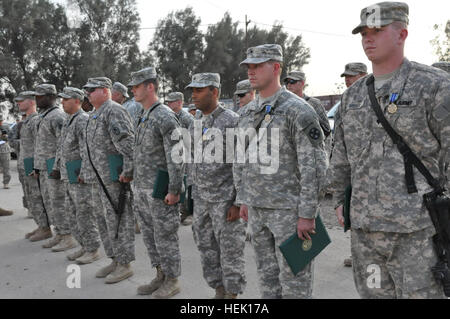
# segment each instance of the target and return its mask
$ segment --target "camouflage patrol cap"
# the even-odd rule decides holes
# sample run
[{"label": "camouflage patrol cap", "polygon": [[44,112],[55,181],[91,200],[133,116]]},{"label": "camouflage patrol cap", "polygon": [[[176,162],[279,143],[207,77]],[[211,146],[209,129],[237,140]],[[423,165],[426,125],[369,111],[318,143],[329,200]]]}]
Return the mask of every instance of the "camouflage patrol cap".
[{"label": "camouflage patrol cap", "polygon": [[143,69],[136,72],[132,72],[131,75],[131,82],[126,86],[130,87],[138,85],[144,82],[144,81],[157,78],[157,74],[155,68],[153,67],[148,67]]},{"label": "camouflage patrol cap", "polygon": [[33,91],[23,91],[19,93],[14,99],[16,102],[20,102],[28,99],[33,100],[35,100],[35,95],[37,94]]},{"label": "camouflage patrol cap", "polygon": [[236,90],[234,93],[234,95],[243,94],[245,94],[252,91],[253,89],[249,80],[247,80],[249,79],[238,82],[236,86]]},{"label": "camouflage patrol cap", "polygon": [[95,78],[89,78],[87,84],[82,87],[85,88],[106,88],[111,89],[112,85],[112,83],[110,79],[106,77],[97,77]]},{"label": "camouflage patrol cap", "polygon": [[274,44],[263,44],[263,45],[252,47],[247,50],[247,59],[246,59],[240,63],[240,66],[250,64],[260,64],[268,61],[272,61],[283,62],[282,49],[280,45]]},{"label": "camouflage patrol cap", "polygon": [[450,62],[437,62],[433,64],[432,65],[432,66],[438,68],[447,72],[450,73]]},{"label": "camouflage patrol cap", "polygon": [[285,79],[284,78],[284,82],[286,82],[286,80],[291,79],[299,81],[305,81],[306,79],[305,73],[301,71],[295,70],[290,72],[289,72]]},{"label": "camouflage patrol cap", "polygon": [[188,109],[188,111],[195,110],[197,109],[195,105],[196,104],[189,104]]},{"label": "camouflage patrol cap", "polygon": [[126,86],[119,82],[115,82],[112,87],[112,90],[116,91],[122,94],[125,98],[129,98],[128,92],[128,88]]},{"label": "camouflage patrol cap", "polygon": [[363,63],[349,63],[345,66],[345,70],[344,73],[341,74],[341,77],[348,76],[355,76],[363,73],[367,73],[367,66]]},{"label": "camouflage patrol cap", "polygon": [[192,78],[192,82],[185,88],[202,88],[206,87],[213,86],[217,88],[220,88],[220,75],[217,73],[197,73],[199,74],[194,74]]},{"label": "camouflage patrol cap", "polygon": [[34,90],[36,96],[55,95],[55,96],[57,95],[57,91],[55,85],[51,84],[40,84],[35,88],[35,92]]},{"label": "camouflage patrol cap", "polygon": [[81,90],[77,88],[71,87],[65,87],[62,93],[58,94],[59,97],[66,99],[77,99],[81,101],[83,101],[85,96],[84,92]]},{"label": "camouflage patrol cap", "polygon": [[409,8],[407,4],[402,2],[381,2],[362,9],[360,16],[361,22],[352,32],[354,35],[360,32],[362,28],[366,27],[373,28],[379,28],[390,24],[396,21],[403,22],[407,24],[410,22],[408,16],[409,12]]},{"label": "camouflage patrol cap", "polygon": [[179,92],[170,92],[165,100],[166,102],[183,101],[184,101],[184,97],[183,93]]}]

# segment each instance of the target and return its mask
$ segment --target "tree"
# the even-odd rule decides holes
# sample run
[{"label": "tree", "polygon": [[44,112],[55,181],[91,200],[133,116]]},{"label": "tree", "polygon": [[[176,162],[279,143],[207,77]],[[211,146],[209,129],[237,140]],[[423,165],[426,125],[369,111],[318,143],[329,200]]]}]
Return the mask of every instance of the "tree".
[{"label": "tree", "polygon": [[216,24],[209,27],[205,36],[206,48],[204,54],[204,58],[200,68],[200,72],[208,72],[219,73],[221,76],[222,97],[231,99],[235,91],[236,83],[247,77],[246,70],[238,65],[245,57],[245,38],[243,30],[238,30],[238,22],[233,22],[229,13],[225,13],[223,19]]},{"label": "tree", "polygon": [[153,40],[149,46],[149,51],[154,52],[157,62],[157,71],[159,76],[162,81],[161,86],[163,95],[168,88],[174,91],[185,92],[185,87],[191,80],[192,75],[196,72],[202,60],[203,46],[203,36],[199,29],[201,20],[196,17],[191,6],[185,9],[169,13],[165,18],[158,21],[157,28]]},{"label": "tree", "polygon": [[[437,56],[439,61],[443,61],[450,62],[450,20],[448,20],[445,27],[444,31],[445,35],[440,35],[442,34],[436,35],[436,36],[432,41],[431,39],[431,43],[433,46],[435,51],[435,55]],[[434,30],[441,32],[442,32],[442,26],[438,25],[434,25]]]}]

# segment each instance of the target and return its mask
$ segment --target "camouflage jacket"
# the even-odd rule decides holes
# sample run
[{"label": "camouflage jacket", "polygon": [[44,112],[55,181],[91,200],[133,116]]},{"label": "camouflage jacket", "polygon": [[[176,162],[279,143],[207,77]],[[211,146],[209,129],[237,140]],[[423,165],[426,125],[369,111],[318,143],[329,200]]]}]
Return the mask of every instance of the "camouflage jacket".
[{"label": "camouflage jacket", "polygon": [[[333,192],[336,207],[344,203],[344,192],[346,187],[351,184],[353,189],[351,204],[351,220],[353,228],[374,231],[405,233],[415,232],[433,226],[422,201],[422,195],[432,190],[418,170],[413,168],[418,193],[408,194],[406,186],[404,159],[382,126],[378,122],[375,114],[371,107],[366,82],[366,76],[353,84],[344,94],[336,117],[335,134],[335,141],[329,174],[330,188]],[[435,178],[446,179],[448,188],[450,136],[450,79],[445,72],[405,59],[398,72],[375,93],[386,118],[428,169]],[[397,109],[391,113],[386,110],[390,102],[390,96],[398,92]]]},{"label": "camouflage jacket", "polygon": [[[89,116],[81,108],[79,111],[67,118],[63,125],[59,142],[57,156],[55,162],[55,168],[61,171],[61,180],[68,180],[68,175],[66,165],[67,162],[78,160],[82,160],[82,163],[90,160],[86,158],[87,154],[85,150],[86,146],[85,138],[86,126]],[[84,179],[83,176],[80,170],[80,177]]]},{"label": "camouflage jacket", "polygon": [[180,128],[180,124],[174,112],[167,106],[157,102],[148,109],[144,111],[141,121],[137,128],[135,141],[134,164],[135,168],[134,181],[136,187],[147,189],[153,189],[157,174],[159,169],[167,171],[169,175],[169,183],[168,192],[174,194],[180,194],[183,190],[183,170],[182,161],[176,163],[172,158],[172,153],[174,146],[178,144],[178,140],[172,138],[173,131]]},{"label": "camouflage jacket", "polygon": [[[218,105],[216,109],[211,113],[205,116],[202,112],[197,112],[196,119],[189,128],[191,136],[191,149],[194,156],[194,162],[190,166],[191,179],[193,183],[193,199],[200,199],[210,202],[221,202],[235,199],[236,194],[233,182],[233,175],[232,171],[233,157],[227,156],[227,138],[226,129],[237,127],[238,115],[232,111],[224,108],[222,105]],[[216,136],[221,136],[222,143],[216,145],[222,147],[222,157],[209,164],[205,156],[219,151],[214,148]],[[195,126],[195,122],[201,125],[202,130],[207,130],[204,134],[205,138],[194,133]],[[195,164],[195,149],[200,156],[200,149],[204,155]],[[206,156],[210,159],[214,156]]]},{"label": "camouflage jacket", "polygon": [[37,125],[40,119],[39,115],[36,111],[35,113],[28,115],[23,122],[20,132],[20,151],[18,159],[20,167],[24,169],[24,164],[23,159],[30,158],[34,157],[35,137],[36,137]]},{"label": "camouflage jacket", "polygon": [[194,118],[191,114],[186,111],[182,109],[180,109],[182,110],[178,113],[176,115],[181,125],[181,127],[188,129],[193,121],[194,119]]},{"label": "camouflage jacket", "polygon": [[66,118],[66,115],[61,108],[56,106],[46,110],[39,115],[39,120],[37,123],[37,134],[35,139],[34,158],[34,169],[47,170],[47,166],[46,161],[52,158],[56,158],[57,148],[60,135],[63,124]]},{"label": "camouflage jacket", "polygon": [[[325,109],[322,104],[322,103],[319,99],[311,97],[304,95],[303,97],[308,104],[312,106],[318,115],[320,124],[323,130],[328,132],[331,133],[331,129],[330,125]],[[331,139],[331,135],[327,135],[326,139]]]},{"label": "camouflage jacket", "polygon": [[[261,144],[265,139],[268,147],[263,147],[262,151],[267,152],[271,162],[258,157],[258,161],[249,161],[249,155],[257,151],[252,150],[251,141],[246,151],[245,163],[241,164],[237,157],[233,169],[233,174],[237,192],[237,203],[244,204],[255,207],[274,209],[296,209],[299,217],[314,219],[318,211],[319,205],[319,194],[324,184],[328,162],[324,146],[324,136],[319,123],[319,117],[310,105],[282,87],[276,94],[266,99],[257,98],[248,105],[248,114],[240,117],[239,128],[244,130],[255,128],[262,122],[258,136],[259,148],[257,152],[261,152]],[[270,119],[264,120],[269,105],[273,108]],[[238,148],[245,144],[244,135],[238,137]],[[255,139],[254,134],[250,135],[250,141]],[[275,138],[277,133],[280,138]],[[270,166],[275,163],[275,167]]]},{"label": "camouflage jacket", "polygon": [[[108,156],[113,155],[123,155],[123,166],[122,175],[129,177],[133,177],[133,157],[134,131],[130,116],[122,106],[109,99],[98,109],[89,114],[89,118],[86,127],[86,142],[93,165],[98,172],[105,185],[112,184]],[[88,167],[92,167],[88,157]]]},{"label": "camouflage jacket", "polygon": [[8,141],[8,137],[9,129],[10,128],[5,125],[1,125],[3,126],[0,126],[0,154],[10,153],[10,147]]}]

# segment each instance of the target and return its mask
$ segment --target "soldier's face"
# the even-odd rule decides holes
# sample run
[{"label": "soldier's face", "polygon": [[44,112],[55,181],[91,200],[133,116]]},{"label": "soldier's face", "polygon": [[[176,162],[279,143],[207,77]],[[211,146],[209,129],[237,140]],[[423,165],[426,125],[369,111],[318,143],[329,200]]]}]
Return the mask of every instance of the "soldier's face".
[{"label": "soldier's face", "polygon": [[279,69],[275,68],[276,63],[264,62],[266,63],[254,64],[247,64],[248,70],[248,77],[250,81],[251,85],[254,90],[264,90],[273,81],[274,77],[278,76]]},{"label": "soldier's face", "polygon": [[52,105],[56,102],[56,97],[47,95],[43,95],[45,96],[36,96],[35,98],[36,100],[36,104],[38,108],[45,108]]},{"label": "soldier's face", "polygon": [[91,92],[88,91],[88,98],[90,103],[95,107],[101,106],[105,101],[105,96],[104,89],[102,88],[96,88]]},{"label": "soldier's face", "polygon": [[183,101],[180,100],[176,101],[168,102],[167,104],[174,112],[178,112],[182,106],[182,102]]},{"label": "soldier's face", "polygon": [[239,97],[239,103],[241,107],[246,105],[251,102],[254,98],[254,94],[252,90],[251,92],[247,92],[243,97]]},{"label": "soldier's face", "polygon": [[287,87],[288,90],[300,97],[304,96],[303,95],[304,82],[302,81],[295,81],[297,82],[293,83],[288,82],[286,87]]},{"label": "soldier's face", "polygon": [[35,101],[29,99],[25,99],[27,100],[17,102],[18,106],[20,112],[27,112],[32,105],[35,104]]},{"label": "soldier's face", "polygon": [[359,74],[354,76],[346,75],[345,76],[345,81],[347,89],[349,87],[360,78],[366,75],[364,74]]},{"label": "soldier's face", "polygon": [[212,92],[209,87],[205,87],[203,88],[193,88],[192,95],[192,100],[196,107],[196,108],[201,110],[202,111],[206,110],[215,103],[214,90]]},{"label": "soldier's face", "polygon": [[79,101],[75,99],[69,99],[63,98],[62,101],[64,111],[69,114],[73,114],[77,111],[74,111],[78,108],[79,102]]},{"label": "soldier's face", "polygon": [[152,85],[153,84],[146,85],[143,83],[140,84],[132,87],[132,90],[135,100],[140,103],[146,100],[148,95],[148,89],[150,85]]},{"label": "soldier's face", "polygon": [[372,28],[364,27],[360,33],[362,37],[362,46],[367,57],[372,63],[379,64],[388,61],[391,57],[399,52],[399,49],[403,49],[403,45],[407,35],[407,31],[406,32],[406,36],[401,36],[401,30],[397,29],[392,24],[379,28]]},{"label": "soldier's face", "polygon": [[112,90],[112,97],[111,97],[113,101],[117,103],[122,104],[125,98],[124,97],[122,94],[123,93],[117,92],[119,91]]}]

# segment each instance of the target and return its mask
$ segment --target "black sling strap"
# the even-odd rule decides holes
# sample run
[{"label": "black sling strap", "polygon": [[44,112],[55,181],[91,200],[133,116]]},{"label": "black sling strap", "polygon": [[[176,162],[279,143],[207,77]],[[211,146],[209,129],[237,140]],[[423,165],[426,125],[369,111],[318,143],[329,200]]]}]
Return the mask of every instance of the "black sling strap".
[{"label": "black sling strap", "polygon": [[400,135],[394,130],[385,117],[375,95],[374,80],[374,76],[372,75],[367,79],[366,84],[368,88],[369,97],[371,102],[371,106],[375,113],[379,121],[390,137],[404,158],[405,170],[405,176],[408,194],[417,193],[417,189],[414,178],[413,169],[414,165],[426,179],[429,185],[438,193],[442,193],[443,189],[440,185],[439,181],[435,179],[417,156],[413,152]]}]

